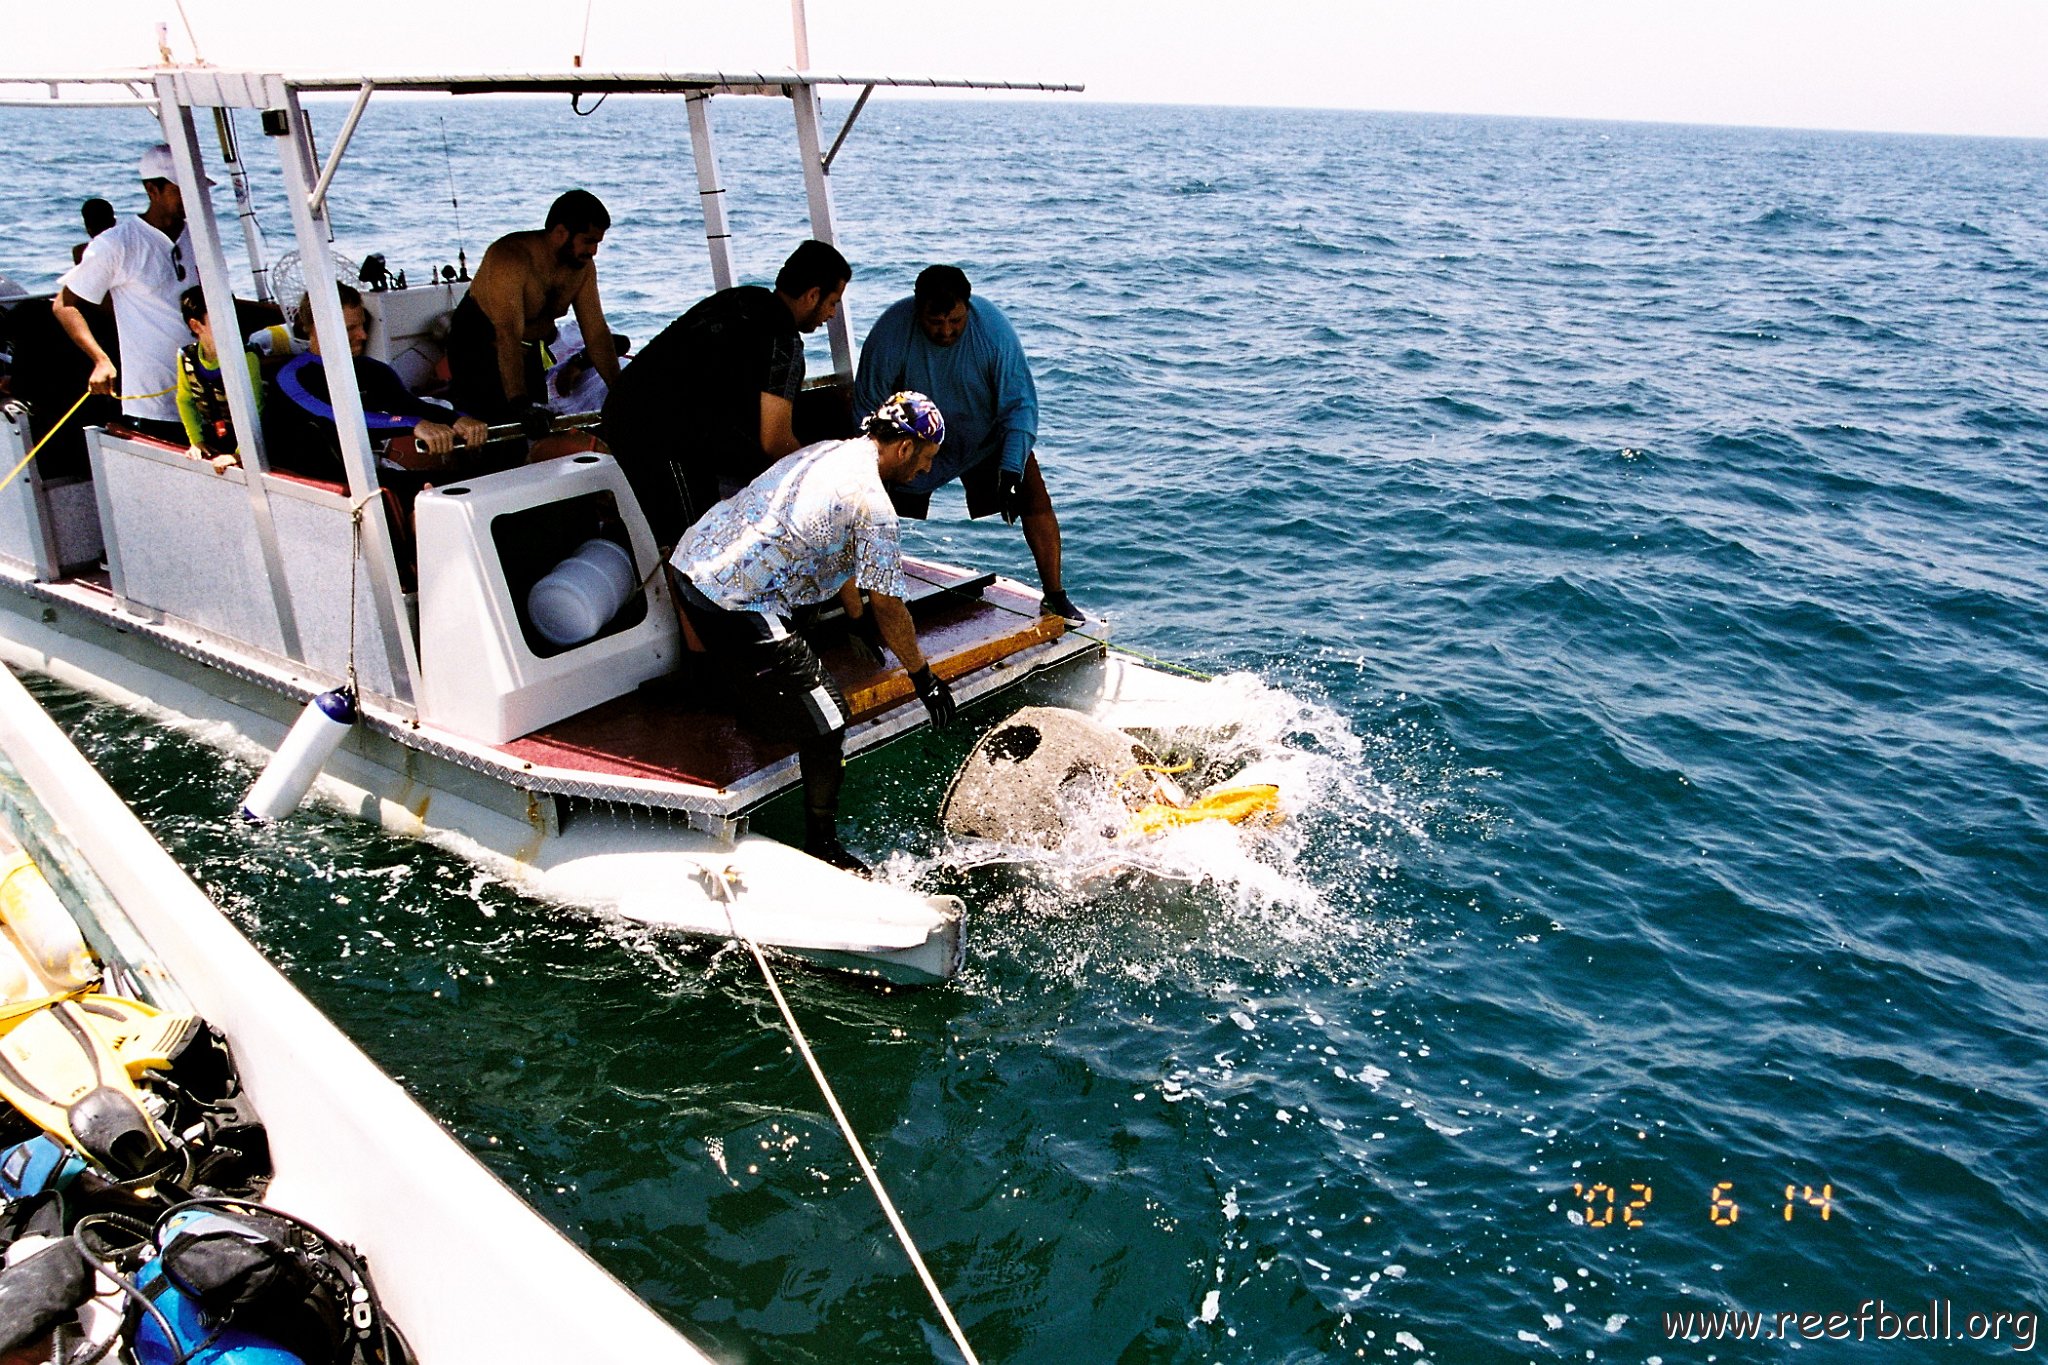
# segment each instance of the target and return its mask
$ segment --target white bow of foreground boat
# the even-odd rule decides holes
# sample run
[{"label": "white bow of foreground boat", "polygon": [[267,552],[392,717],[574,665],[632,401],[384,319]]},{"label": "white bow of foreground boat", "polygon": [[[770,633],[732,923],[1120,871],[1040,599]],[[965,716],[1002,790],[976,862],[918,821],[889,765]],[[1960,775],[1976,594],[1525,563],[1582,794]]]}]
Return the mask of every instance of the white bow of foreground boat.
[{"label": "white bow of foreground boat", "polygon": [[0,672],[0,751],[21,781],[0,772],[0,795],[72,876],[105,889],[91,899],[101,921],[87,927],[160,1002],[192,1008],[226,1035],[267,1133],[275,1174],[265,1201],[354,1244],[367,1258],[387,1311],[423,1362],[608,1359],[707,1363],[706,1357],[500,1182],[269,965],[176,865],[15,679]]}]

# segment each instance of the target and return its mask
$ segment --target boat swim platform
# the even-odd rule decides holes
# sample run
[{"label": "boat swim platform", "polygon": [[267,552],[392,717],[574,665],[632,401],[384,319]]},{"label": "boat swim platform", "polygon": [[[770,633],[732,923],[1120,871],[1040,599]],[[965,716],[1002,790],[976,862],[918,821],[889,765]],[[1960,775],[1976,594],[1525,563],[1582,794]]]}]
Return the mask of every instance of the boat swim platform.
[{"label": "boat swim platform", "polygon": [[[371,692],[361,699],[362,724],[398,746],[445,761],[534,798],[643,807],[697,817],[690,822],[727,835],[746,814],[799,783],[795,746],[751,733],[703,680],[709,663],[696,655],[697,664],[513,740],[488,745],[423,723]],[[1100,656],[1106,645],[1095,634],[1070,631],[1064,619],[1040,615],[1038,594],[1022,584],[956,567],[905,558],[910,610],[928,661],[962,707],[1054,669]],[[176,619],[139,614],[116,596],[103,569],[40,582],[10,563],[0,562],[0,582],[18,594],[16,611],[42,604],[42,622],[72,635],[62,618],[74,615],[125,654],[129,643],[184,661],[195,676],[228,677],[281,700],[276,719],[344,681]],[[930,724],[903,669],[892,661],[876,666],[862,662],[828,614],[821,656],[855,713],[846,740],[850,759]],[[154,693],[135,688],[142,700],[154,701]]]},{"label": "boat swim platform", "polygon": [[[795,745],[754,736],[714,697],[719,685],[692,687],[665,678],[499,747],[507,754],[540,770],[637,777],[704,788],[734,790],[794,756]],[[978,674],[994,670],[1021,653],[1062,639],[1066,622],[1038,614],[1036,596],[962,571],[928,564],[905,565],[913,586],[909,604],[922,647],[936,674],[968,692]],[[862,750],[853,731],[873,730],[916,697],[904,670],[892,663],[866,665],[849,645],[839,640],[821,648],[821,658],[843,691],[854,715],[848,749]],[[908,711],[916,719],[924,715],[921,703]],[[841,634],[829,620],[822,633]]]}]

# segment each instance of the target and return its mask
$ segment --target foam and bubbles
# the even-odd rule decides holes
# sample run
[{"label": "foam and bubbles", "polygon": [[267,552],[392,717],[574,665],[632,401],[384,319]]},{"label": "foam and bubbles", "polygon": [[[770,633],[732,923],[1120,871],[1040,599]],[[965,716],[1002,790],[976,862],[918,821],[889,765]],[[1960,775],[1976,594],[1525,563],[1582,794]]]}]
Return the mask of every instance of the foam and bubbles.
[{"label": "foam and bubbles", "polygon": [[1207,681],[1197,722],[1148,726],[1133,733],[1152,751],[1190,793],[1236,783],[1269,782],[1280,789],[1284,819],[1269,825],[1200,822],[1137,838],[1119,837],[1132,812],[1109,790],[1076,786],[1067,793],[1066,836],[1054,847],[956,837],[929,854],[895,853],[881,870],[892,881],[964,891],[972,907],[976,942],[1010,939],[1020,911],[1034,932],[1064,946],[1067,964],[1077,971],[1123,940],[1132,960],[1173,959],[1206,949],[1225,959],[1285,957],[1297,966],[1319,959],[1333,960],[1383,931],[1371,917],[1377,883],[1392,874],[1404,847],[1423,837],[1421,813],[1377,773],[1370,746],[1328,702],[1243,672]]}]

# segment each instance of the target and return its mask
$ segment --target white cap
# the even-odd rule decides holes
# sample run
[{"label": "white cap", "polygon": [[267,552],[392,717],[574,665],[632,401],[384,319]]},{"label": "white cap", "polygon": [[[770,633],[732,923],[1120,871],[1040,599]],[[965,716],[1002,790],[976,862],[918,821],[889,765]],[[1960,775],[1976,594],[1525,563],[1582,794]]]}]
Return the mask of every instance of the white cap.
[{"label": "white cap", "polygon": [[[140,162],[140,178],[144,181],[157,179],[177,181],[177,174],[171,150],[167,144],[158,144],[145,151]],[[202,172],[202,184],[212,187],[216,182]]]}]

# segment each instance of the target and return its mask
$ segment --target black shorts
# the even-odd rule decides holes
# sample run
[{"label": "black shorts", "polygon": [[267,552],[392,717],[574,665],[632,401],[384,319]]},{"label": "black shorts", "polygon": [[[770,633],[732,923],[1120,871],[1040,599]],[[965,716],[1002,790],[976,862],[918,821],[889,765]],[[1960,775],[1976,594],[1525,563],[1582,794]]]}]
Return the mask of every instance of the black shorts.
[{"label": "black shorts", "polygon": [[799,742],[845,730],[852,714],[842,692],[807,641],[792,630],[787,619],[769,613],[726,609],[711,601],[684,577],[676,576],[678,596],[694,630],[712,657],[726,673],[745,722],[768,738]]},{"label": "black shorts", "polygon": [[[991,454],[979,463],[968,468],[956,476],[966,495],[969,519],[980,519],[1002,511],[997,481],[1001,468],[1000,454]],[[895,485],[884,485],[899,516],[922,520],[928,518],[931,491],[912,492]],[[1027,456],[1023,477],[1028,504],[1041,502],[1050,505],[1041,491],[1032,497],[1034,488],[1042,490],[1042,479],[1038,476],[1036,456],[1034,452]]]},{"label": "black shorts", "polygon": [[[499,363],[495,324],[467,294],[453,312],[446,348],[451,377],[447,396],[458,411],[493,423],[519,416],[505,396]],[[541,403],[545,398],[545,361],[540,344],[522,341],[522,361],[527,403]]]}]

